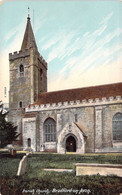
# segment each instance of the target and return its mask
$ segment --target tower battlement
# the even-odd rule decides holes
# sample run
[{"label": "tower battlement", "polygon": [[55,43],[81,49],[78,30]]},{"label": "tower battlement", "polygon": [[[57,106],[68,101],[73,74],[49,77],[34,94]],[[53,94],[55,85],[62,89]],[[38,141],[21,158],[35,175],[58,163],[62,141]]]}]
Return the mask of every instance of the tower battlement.
[{"label": "tower battlement", "polygon": [[42,64],[47,68],[47,63],[43,57],[43,55],[42,57],[39,53],[39,59]]},{"label": "tower battlement", "polygon": [[14,60],[18,58],[26,57],[30,55],[30,50],[28,49],[24,49],[26,50],[22,50],[11,53],[9,53],[9,60]]}]

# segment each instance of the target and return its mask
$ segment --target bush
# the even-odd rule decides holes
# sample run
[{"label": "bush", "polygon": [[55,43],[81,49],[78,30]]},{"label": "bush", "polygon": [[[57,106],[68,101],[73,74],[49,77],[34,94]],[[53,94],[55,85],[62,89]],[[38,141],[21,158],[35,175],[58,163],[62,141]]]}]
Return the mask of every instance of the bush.
[{"label": "bush", "polygon": [[[52,193],[53,190],[54,192],[54,189],[60,190],[65,188],[68,190],[72,189],[73,190],[78,190],[79,193],[81,189],[82,191],[86,189],[88,191],[89,189],[90,194],[97,195],[114,195],[119,194],[122,192],[122,188],[121,183],[122,182],[121,178],[113,176],[109,176],[107,177],[98,175],[88,176],[82,176],[76,177],[74,173],[50,173],[43,175],[40,179],[35,178],[29,179],[26,177],[22,177],[16,178],[18,177],[10,178],[2,178],[1,186],[2,188],[2,195],[11,195],[28,194],[32,194],[33,193],[21,193],[28,190],[28,192],[33,190],[36,192],[38,189],[44,191],[48,189],[51,192],[48,194],[74,194],[76,193]],[[83,194],[89,194],[87,193],[80,193]],[[39,193],[35,193],[33,194],[38,194]],[[45,193],[41,193],[39,194],[43,194]]]}]

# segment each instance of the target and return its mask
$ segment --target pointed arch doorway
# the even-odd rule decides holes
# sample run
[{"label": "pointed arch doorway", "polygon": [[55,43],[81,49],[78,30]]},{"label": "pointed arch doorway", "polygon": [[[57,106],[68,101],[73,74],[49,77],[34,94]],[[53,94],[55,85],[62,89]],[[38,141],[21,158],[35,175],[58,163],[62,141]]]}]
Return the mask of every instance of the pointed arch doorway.
[{"label": "pointed arch doorway", "polygon": [[66,147],[65,145],[66,149],[66,152],[76,152],[76,141],[74,137],[73,136],[69,136],[66,140]]}]

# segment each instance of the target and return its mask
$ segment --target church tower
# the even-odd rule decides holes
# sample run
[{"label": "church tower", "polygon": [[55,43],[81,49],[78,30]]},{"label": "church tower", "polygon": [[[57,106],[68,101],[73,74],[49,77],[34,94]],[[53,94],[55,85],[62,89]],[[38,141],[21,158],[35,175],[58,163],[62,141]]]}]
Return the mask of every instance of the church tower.
[{"label": "church tower", "polygon": [[18,52],[10,53],[9,55],[10,69],[10,82],[9,103],[9,111],[10,109],[9,115],[9,119],[17,125],[18,125],[18,132],[22,133],[21,132],[21,122],[22,108],[25,108],[27,105],[35,103],[38,99],[38,94],[41,92],[47,92],[47,63],[39,53],[38,50],[34,36],[29,15],[28,15],[26,28],[21,48],[22,49]]}]

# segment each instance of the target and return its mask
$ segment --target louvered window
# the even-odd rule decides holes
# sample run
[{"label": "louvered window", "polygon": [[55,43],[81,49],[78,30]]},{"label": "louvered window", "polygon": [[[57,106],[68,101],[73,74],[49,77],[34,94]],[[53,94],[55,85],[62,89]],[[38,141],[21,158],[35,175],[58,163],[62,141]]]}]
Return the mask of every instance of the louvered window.
[{"label": "louvered window", "polygon": [[24,66],[21,64],[19,68],[20,75],[21,76],[19,77],[24,76]]}]

